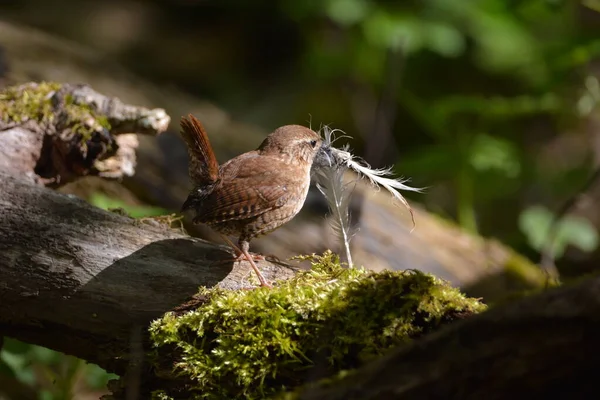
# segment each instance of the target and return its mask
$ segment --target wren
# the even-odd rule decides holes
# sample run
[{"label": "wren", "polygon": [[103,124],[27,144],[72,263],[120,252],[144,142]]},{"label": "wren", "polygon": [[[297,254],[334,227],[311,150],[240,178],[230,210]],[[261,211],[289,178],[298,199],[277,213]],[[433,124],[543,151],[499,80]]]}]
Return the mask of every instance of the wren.
[{"label": "wren", "polygon": [[[204,223],[220,234],[236,253],[235,261],[247,260],[257,275],[261,286],[270,286],[257,267],[253,257],[249,252],[249,244],[252,239],[273,231],[292,219],[302,208],[308,193],[311,176],[311,167],[317,155],[317,160],[325,160],[329,158],[322,147],[322,141],[319,135],[310,129],[299,125],[288,125],[280,127],[266,137],[257,149],[240,155],[221,165],[218,163],[206,133],[200,121],[191,114],[181,119],[181,134],[187,145],[190,158],[189,174],[194,186],[183,206],[182,211],[192,209],[195,213],[193,224]],[[238,246],[234,245],[226,236],[238,236]]]}]

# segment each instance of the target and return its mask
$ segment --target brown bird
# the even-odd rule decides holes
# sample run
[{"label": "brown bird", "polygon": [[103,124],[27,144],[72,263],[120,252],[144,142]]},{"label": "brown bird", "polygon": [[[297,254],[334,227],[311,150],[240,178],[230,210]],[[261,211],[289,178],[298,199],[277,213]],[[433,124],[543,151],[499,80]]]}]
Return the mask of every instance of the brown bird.
[{"label": "brown bird", "polygon": [[[310,129],[299,125],[282,126],[267,136],[257,149],[240,155],[219,166],[206,133],[200,121],[191,114],[181,120],[181,134],[187,145],[190,158],[189,174],[195,186],[182,207],[182,211],[190,209],[195,211],[194,223],[204,223],[219,233],[234,250],[237,256],[235,261],[248,260],[258,277],[261,286],[270,286],[260,272],[249,252],[250,239],[269,233],[289,221],[299,212],[305,201],[310,183],[311,166],[321,147],[322,141],[319,135]],[[233,244],[225,235],[233,235],[238,237],[238,247]],[[329,158],[325,155],[319,155],[318,160]],[[257,254],[256,259],[265,258]]]}]

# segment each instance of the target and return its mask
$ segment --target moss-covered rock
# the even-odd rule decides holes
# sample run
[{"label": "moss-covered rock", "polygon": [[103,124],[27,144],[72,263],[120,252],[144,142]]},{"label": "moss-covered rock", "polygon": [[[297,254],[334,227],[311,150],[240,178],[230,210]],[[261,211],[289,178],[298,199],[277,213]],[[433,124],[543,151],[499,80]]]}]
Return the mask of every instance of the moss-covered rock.
[{"label": "moss-covered rock", "polygon": [[478,300],[467,298],[457,290],[433,276],[416,271],[374,273],[359,269],[344,269],[334,254],[327,252],[322,256],[311,256],[312,270],[300,273],[289,281],[281,282],[273,289],[258,288],[248,291],[203,290],[201,294],[206,300],[198,309],[181,315],[170,313],[152,323],[149,334],[155,347],[152,357],[158,378],[177,381],[176,388],[154,392],[155,398],[242,399],[262,399],[311,381],[333,376],[341,371],[355,368],[393,347],[438,328],[442,325],[486,309]]}]

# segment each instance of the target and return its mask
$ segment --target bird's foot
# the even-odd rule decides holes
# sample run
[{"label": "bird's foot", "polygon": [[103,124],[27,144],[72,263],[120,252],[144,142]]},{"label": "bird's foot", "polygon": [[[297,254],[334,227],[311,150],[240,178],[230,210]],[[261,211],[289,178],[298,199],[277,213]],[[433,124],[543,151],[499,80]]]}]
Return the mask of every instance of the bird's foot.
[{"label": "bird's foot", "polygon": [[261,287],[267,287],[271,288],[272,286],[264,277],[256,265],[255,261],[263,261],[268,259],[260,254],[253,253],[249,253],[246,255],[243,253],[241,253],[234,258],[222,259],[212,265],[220,265],[224,264],[241,262],[246,261],[250,262],[251,265],[259,280]]},{"label": "bird's foot", "polygon": [[[248,252],[253,261],[264,261],[267,259],[264,255],[256,253]],[[247,257],[242,253],[237,253],[236,251],[236,255],[235,262],[239,262],[242,261],[247,260]]]}]

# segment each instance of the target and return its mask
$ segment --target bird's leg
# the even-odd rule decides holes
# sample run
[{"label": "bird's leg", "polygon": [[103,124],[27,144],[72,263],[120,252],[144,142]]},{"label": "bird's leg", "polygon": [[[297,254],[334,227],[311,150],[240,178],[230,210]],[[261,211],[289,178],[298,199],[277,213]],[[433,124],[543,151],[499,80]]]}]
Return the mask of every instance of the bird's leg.
[{"label": "bird's leg", "polygon": [[266,259],[261,255],[252,255],[249,251],[249,242],[245,240],[239,240],[239,247],[234,244],[231,240],[224,235],[220,234],[224,241],[228,243],[236,253],[236,258],[227,260],[221,260],[220,263],[231,262],[239,262],[245,259],[249,261],[258,278],[260,282],[260,286],[268,287],[272,287],[266,280],[256,265],[254,261],[257,259]]},{"label": "bird's leg", "polygon": [[[237,262],[242,261],[247,258],[241,250],[226,236],[222,234],[219,234],[222,238],[234,251],[236,255],[236,258],[225,260],[223,262]],[[260,260],[261,261],[265,261],[266,257],[260,254],[248,252],[254,261]]]},{"label": "bird's leg", "polygon": [[264,287],[272,287],[266,280],[256,265],[252,257],[249,252],[249,241],[240,239],[238,244],[240,245],[239,249],[246,258],[250,263],[260,282],[260,285]]}]

